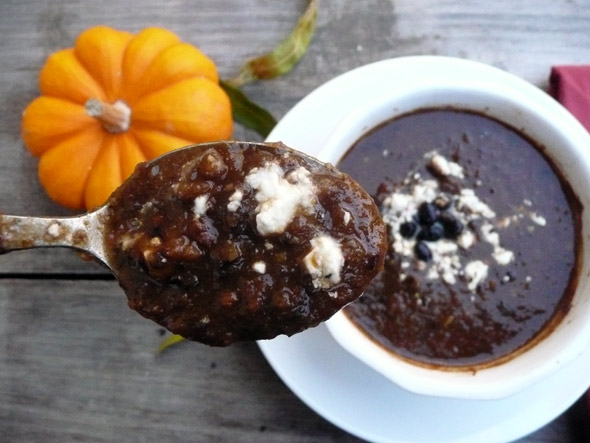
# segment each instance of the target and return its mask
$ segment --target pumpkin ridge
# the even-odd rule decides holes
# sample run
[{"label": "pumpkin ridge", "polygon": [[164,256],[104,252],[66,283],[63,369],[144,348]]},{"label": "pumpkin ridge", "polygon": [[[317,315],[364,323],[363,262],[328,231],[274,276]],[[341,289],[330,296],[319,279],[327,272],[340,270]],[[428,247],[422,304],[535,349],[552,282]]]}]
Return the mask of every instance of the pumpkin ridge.
[{"label": "pumpkin ridge", "polygon": [[167,29],[156,27],[152,27],[144,29],[134,36],[129,42],[123,54],[122,65],[122,73],[120,98],[130,106],[140,97],[137,90],[138,86],[143,80],[143,74],[152,64],[155,58],[164,50],[171,46],[176,44],[181,41],[177,35]]},{"label": "pumpkin ridge", "polygon": [[205,78],[192,77],[144,97],[135,104],[133,111],[133,125],[140,129],[153,129],[182,138],[190,140],[194,143],[219,139],[226,139],[230,137],[233,129],[233,121],[231,113],[231,105],[225,91],[218,85]]},{"label": "pumpkin ridge", "polygon": [[[105,135],[102,135],[100,140],[98,142],[98,147],[94,156],[94,158],[91,163],[91,168],[93,167],[97,159],[100,155],[101,150],[102,150],[105,138]],[[90,171],[89,170],[85,177],[84,182],[82,196],[81,194],[82,208],[86,207],[85,206],[85,199],[86,191],[90,177]]]},{"label": "pumpkin ridge", "polygon": [[180,148],[194,144],[194,141],[183,138],[157,130],[132,128],[133,134],[146,158],[155,158],[165,154],[171,150]]},{"label": "pumpkin ridge", "polygon": [[[192,75],[187,77],[178,79],[167,83],[157,88],[139,96],[135,98],[132,105],[125,101],[128,105],[132,108],[138,103],[142,102],[145,98],[151,96],[151,95],[160,93],[164,90],[175,86],[181,83],[195,79],[201,79],[206,80],[215,85],[219,86],[219,83],[216,83],[210,80],[208,77],[200,75]],[[133,108],[132,111],[133,114]]]},{"label": "pumpkin ridge", "polygon": [[39,156],[48,149],[57,141],[61,141],[80,130],[90,130],[96,127],[96,122],[86,114],[82,106],[66,99],[50,96],[40,96],[31,102],[23,111],[21,133],[26,146],[33,155]]},{"label": "pumpkin ridge", "polygon": [[[61,141],[54,144],[41,155],[38,172],[39,179],[50,197],[61,204],[72,209],[84,209],[84,195],[88,180],[90,170],[100,152],[103,141],[103,134],[99,127],[93,130],[80,130]],[[63,174],[64,167],[72,173]],[[83,149],[78,148],[83,145]],[[66,159],[64,163],[63,155]]]},{"label": "pumpkin ridge", "polygon": [[[98,73],[96,73],[86,65],[84,61],[79,57],[76,51],[76,47],[72,48],[74,56],[78,62],[82,69],[84,69],[100,89],[102,92],[102,97],[87,97],[87,100],[94,99],[103,100],[108,101],[108,94],[104,84],[98,76]],[[83,106],[86,104],[84,103],[81,105]]]},{"label": "pumpkin ridge", "polygon": [[111,193],[123,182],[122,178],[118,141],[119,135],[110,134],[103,131],[103,138],[99,152],[92,165],[92,169],[89,173],[84,198],[86,207],[91,210],[96,208],[106,202]]},{"label": "pumpkin ridge", "polygon": [[150,158],[150,157],[145,151],[143,146],[139,141],[136,135],[136,131],[130,124],[130,127],[126,134],[129,138],[132,138],[133,140],[137,145],[142,154],[146,157],[146,160]]},{"label": "pumpkin ridge", "polygon": [[92,96],[103,101],[106,95],[103,88],[97,81],[88,70],[80,61],[73,48],[67,48],[49,55],[39,75],[39,85],[42,95],[70,101],[77,104],[83,105],[86,100]]},{"label": "pumpkin ridge", "polygon": [[140,100],[145,96],[156,92],[182,81],[193,78],[205,78],[217,84],[219,83],[219,78],[216,67],[213,61],[208,57],[197,47],[187,42],[180,41],[163,49],[154,57],[146,68],[141,83],[136,86],[136,90],[134,96],[136,100]]},{"label": "pumpkin ridge", "polygon": [[147,161],[148,157],[143,151],[132,131],[128,131],[118,138],[119,148],[119,159],[121,166],[122,181],[125,181],[134,170],[137,164]]},{"label": "pumpkin ridge", "polygon": [[40,157],[53,148],[54,146],[63,142],[70,138],[75,137],[81,133],[88,131],[93,129],[93,125],[89,124],[86,126],[70,130],[70,131],[57,134],[51,136],[51,140],[47,142],[47,146],[45,150],[40,151],[29,149],[31,153],[37,157]]},{"label": "pumpkin ridge", "polygon": [[92,75],[105,92],[105,97],[109,103],[115,102],[120,94],[121,82],[121,76],[123,57],[126,47],[133,38],[133,34],[124,31],[120,31],[108,26],[97,26],[88,29],[79,35],[74,45],[74,50],[77,57],[80,62]]}]

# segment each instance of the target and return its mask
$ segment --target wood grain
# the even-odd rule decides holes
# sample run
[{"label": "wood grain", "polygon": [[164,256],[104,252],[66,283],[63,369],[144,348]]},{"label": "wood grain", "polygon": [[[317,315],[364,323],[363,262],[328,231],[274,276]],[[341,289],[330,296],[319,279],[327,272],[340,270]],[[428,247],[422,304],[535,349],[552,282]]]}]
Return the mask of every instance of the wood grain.
[{"label": "wood grain", "polygon": [[[187,343],[158,356],[156,349],[161,339],[159,328],[127,309],[124,297],[115,282],[91,279],[107,275],[104,269],[66,250],[16,252],[0,258],[0,440],[8,442],[184,442],[188,441],[219,442],[353,442],[359,440],[334,427],[305,406],[279,381],[254,344],[238,345],[226,350]],[[590,63],[590,0],[471,0],[460,2],[453,0],[320,0],[317,32],[307,55],[288,77],[245,86],[244,92],[279,118],[308,93],[335,76],[361,65],[386,58],[417,54],[433,54],[455,56],[481,61],[507,70],[545,88],[551,65]],[[38,94],[37,75],[48,53],[71,45],[77,34],[90,25],[103,24],[132,31],[155,25],[170,27],[186,41],[196,44],[216,61],[223,79],[234,75],[244,60],[270,50],[294,24],[308,2],[304,0],[279,1],[267,0],[174,0],[168,1],[0,0],[0,212],[24,215],[61,215],[70,213],[48,200],[36,177],[37,161],[24,148],[19,134],[22,109]],[[588,413],[581,401],[557,420],[521,441],[530,442],[561,442],[588,441]],[[236,126],[235,138],[261,140],[258,135]]]},{"label": "wood grain", "polygon": [[323,439],[337,441],[355,441],[308,410],[278,381],[254,344],[241,344],[228,349],[214,348],[189,342],[158,355],[157,348],[162,339],[161,328],[127,308],[124,297],[115,282],[41,281],[4,280],[0,289],[0,320],[2,327],[0,366],[0,427],[3,441],[40,441],[47,442],[80,441],[98,442],[271,441],[288,436],[289,441],[311,442]]}]

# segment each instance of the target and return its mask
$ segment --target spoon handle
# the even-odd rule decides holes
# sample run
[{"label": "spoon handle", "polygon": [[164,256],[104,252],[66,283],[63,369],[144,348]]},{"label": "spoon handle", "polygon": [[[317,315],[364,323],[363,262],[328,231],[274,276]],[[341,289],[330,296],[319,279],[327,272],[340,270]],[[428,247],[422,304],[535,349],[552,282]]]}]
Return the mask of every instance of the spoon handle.
[{"label": "spoon handle", "polygon": [[73,248],[90,253],[105,263],[107,262],[102,241],[102,231],[100,227],[100,219],[101,209],[97,211],[74,217],[37,217],[8,215],[0,214],[0,255],[16,250],[44,247],[66,247]]}]

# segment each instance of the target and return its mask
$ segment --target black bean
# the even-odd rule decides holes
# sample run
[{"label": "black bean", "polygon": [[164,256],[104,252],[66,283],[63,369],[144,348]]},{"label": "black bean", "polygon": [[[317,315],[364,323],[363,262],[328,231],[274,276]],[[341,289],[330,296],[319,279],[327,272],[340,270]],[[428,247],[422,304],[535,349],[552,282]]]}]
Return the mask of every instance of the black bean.
[{"label": "black bean", "polygon": [[432,224],[428,226],[424,226],[420,232],[418,237],[419,239],[432,242],[440,239],[445,235],[445,230],[443,226],[440,222],[437,221]]},{"label": "black bean", "polygon": [[451,239],[457,238],[461,233],[464,227],[463,223],[449,213],[442,213],[439,218],[439,221],[442,225],[444,229],[444,237]]},{"label": "black bean", "polygon": [[432,203],[424,202],[418,208],[418,215],[420,222],[428,225],[431,224],[439,218],[440,214],[440,210]]},{"label": "black bean", "polygon": [[416,257],[420,260],[424,261],[428,261],[432,259],[432,253],[430,249],[426,243],[422,241],[420,241],[415,244],[414,250]]},{"label": "black bean", "polygon": [[401,224],[399,230],[401,235],[405,238],[410,238],[414,236],[418,230],[418,226],[415,222],[409,221]]}]

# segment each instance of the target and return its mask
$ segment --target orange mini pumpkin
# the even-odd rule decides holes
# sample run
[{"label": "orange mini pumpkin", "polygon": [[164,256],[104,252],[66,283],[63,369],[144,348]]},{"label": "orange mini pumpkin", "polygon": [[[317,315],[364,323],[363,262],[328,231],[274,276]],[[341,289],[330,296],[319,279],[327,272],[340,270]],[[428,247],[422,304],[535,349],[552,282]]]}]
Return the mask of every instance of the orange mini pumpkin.
[{"label": "orange mini pumpkin", "polygon": [[40,159],[38,174],[41,182],[49,196],[60,204],[76,209],[92,209],[104,203],[114,189],[124,181],[139,162],[151,159],[173,149],[194,143],[231,138],[233,124],[230,100],[220,86],[215,64],[194,46],[183,42],[172,32],[159,28],[147,28],[135,35],[99,25],[83,32],[72,47],[50,55],[40,74],[40,89],[42,95],[29,104],[23,115],[22,135],[27,148]]}]

